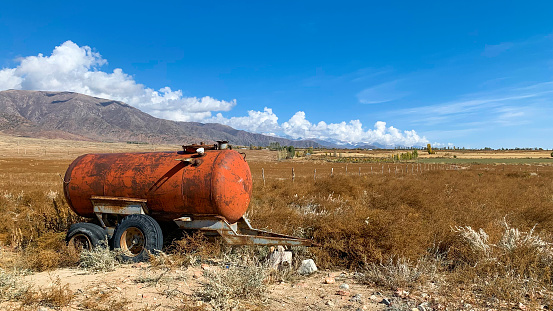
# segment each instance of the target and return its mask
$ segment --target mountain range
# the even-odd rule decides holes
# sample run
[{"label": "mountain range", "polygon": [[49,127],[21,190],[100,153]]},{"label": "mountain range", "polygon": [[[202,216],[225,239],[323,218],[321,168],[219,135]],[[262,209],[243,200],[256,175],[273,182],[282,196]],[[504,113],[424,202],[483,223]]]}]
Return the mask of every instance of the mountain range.
[{"label": "mountain range", "polygon": [[94,97],[72,92],[58,92],[15,90],[0,91],[0,133],[9,135],[42,138],[57,138],[94,141],[187,144],[203,142],[210,143],[219,140],[228,140],[231,144],[247,146],[267,146],[272,142],[277,142],[281,145],[300,147],[321,147],[325,144],[311,140],[295,140],[252,133],[216,123],[179,122],[162,119],[154,117],[122,102]]}]

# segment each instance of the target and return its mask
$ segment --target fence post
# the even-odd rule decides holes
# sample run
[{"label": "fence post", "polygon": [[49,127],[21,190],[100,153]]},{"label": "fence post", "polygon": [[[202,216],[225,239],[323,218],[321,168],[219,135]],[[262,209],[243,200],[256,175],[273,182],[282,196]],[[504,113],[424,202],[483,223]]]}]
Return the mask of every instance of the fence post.
[{"label": "fence post", "polygon": [[331,168],[331,178],[333,175],[333,168]]},{"label": "fence post", "polygon": [[[358,171],[359,175],[358,173],[359,177],[361,174],[361,168],[360,166]],[[372,167],[371,168],[372,170]]]},{"label": "fence post", "polygon": [[314,181],[316,181],[316,169],[314,169]]},{"label": "fence post", "polygon": [[265,188],[265,179],[264,168],[262,168],[262,174],[263,184]]},{"label": "fence post", "polygon": [[346,176],[348,172],[348,166],[346,163],[345,170]]},{"label": "fence post", "polygon": [[293,167],[292,169],[292,179],[293,183],[295,179],[295,172]]}]

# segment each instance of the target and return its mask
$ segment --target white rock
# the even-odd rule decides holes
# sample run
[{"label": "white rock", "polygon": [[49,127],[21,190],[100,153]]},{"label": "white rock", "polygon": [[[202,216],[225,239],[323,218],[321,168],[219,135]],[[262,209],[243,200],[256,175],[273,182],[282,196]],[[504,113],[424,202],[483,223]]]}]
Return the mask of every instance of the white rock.
[{"label": "white rock", "polygon": [[340,285],[339,288],[344,290],[348,290],[350,287],[348,284],[344,283]]},{"label": "white rock", "polygon": [[267,260],[268,264],[274,269],[278,268],[279,265],[286,264],[291,265],[292,263],[292,252],[290,251],[285,251],[284,247],[279,245],[276,250],[275,250],[270,254],[268,259]]},{"label": "white rock", "polygon": [[309,275],[317,271],[318,270],[313,260],[311,259],[305,259],[307,260],[303,260],[299,269],[298,268],[298,273],[301,275]]}]

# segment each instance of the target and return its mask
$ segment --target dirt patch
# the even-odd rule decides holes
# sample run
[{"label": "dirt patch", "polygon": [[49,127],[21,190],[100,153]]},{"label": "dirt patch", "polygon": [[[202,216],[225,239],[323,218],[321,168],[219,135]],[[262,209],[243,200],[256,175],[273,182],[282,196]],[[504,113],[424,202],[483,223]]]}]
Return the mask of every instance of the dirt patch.
[{"label": "dirt patch", "polygon": [[[218,269],[218,267],[206,265],[190,267],[184,270],[174,269],[169,271],[162,269],[156,269],[147,264],[126,264],[118,267],[114,272],[91,274],[79,269],[61,269],[24,276],[24,281],[36,288],[45,289],[56,285],[60,280],[76,296],[69,305],[62,308],[62,310],[82,310],[84,305],[100,310],[116,302],[125,302],[124,308],[130,310],[180,310],[185,307],[195,307],[210,310],[210,305],[197,298],[196,293],[201,290],[205,280],[204,271]],[[265,301],[262,308],[266,310],[384,310],[387,306],[380,301],[391,298],[391,292],[386,295],[378,290],[356,282],[353,274],[346,271],[321,271],[293,282],[284,282],[267,285]],[[19,303],[5,302],[0,304],[0,308],[9,309],[19,307]],[[324,284],[330,277],[336,281],[330,284]],[[250,309],[245,303],[237,309]],[[97,300],[96,307],[91,303]]]}]

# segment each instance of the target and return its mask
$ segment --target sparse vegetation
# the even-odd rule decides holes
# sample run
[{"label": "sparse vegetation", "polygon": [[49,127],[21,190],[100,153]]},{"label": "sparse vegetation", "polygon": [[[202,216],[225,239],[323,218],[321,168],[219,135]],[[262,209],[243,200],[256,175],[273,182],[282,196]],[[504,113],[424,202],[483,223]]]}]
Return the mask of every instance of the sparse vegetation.
[{"label": "sparse vegetation", "polygon": [[231,309],[242,310],[251,310],[256,308],[261,309],[260,304],[263,300],[266,288],[264,283],[267,273],[266,268],[256,260],[251,258],[246,257],[237,265],[233,265],[224,269],[208,270],[204,272],[206,281],[202,289],[198,294],[202,300],[209,303],[217,310],[227,310]]},{"label": "sparse vegetation", "polygon": [[91,250],[81,250],[80,255],[79,267],[90,272],[104,272],[113,271],[118,264],[117,257],[119,253],[118,251],[111,251],[107,246],[107,240],[106,243],[106,247],[97,247]]},{"label": "sparse vegetation", "polygon": [[[454,301],[460,296],[474,306],[498,305],[504,302],[523,303],[528,306],[550,305],[553,282],[551,245],[553,228],[553,169],[542,161],[551,161],[545,152],[538,165],[518,165],[468,164],[443,167],[426,163],[425,155],[419,155],[418,163],[351,163],[346,174],[344,165],[322,161],[250,162],[254,178],[254,191],[251,205],[247,215],[254,226],[276,232],[312,238],[322,247],[302,250],[300,257],[313,257],[320,268],[344,268],[362,272],[361,282],[389,288],[401,287],[413,290],[432,290],[447,300],[439,302],[455,309]],[[3,157],[0,169],[0,244],[12,256],[0,256],[2,299],[23,301],[26,291],[33,291],[35,304],[49,304],[48,299],[38,299],[40,291],[29,289],[16,274],[10,275],[6,271],[22,270],[39,271],[78,265],[99,271],[115,262],[113,253],[103,253],[100,257],[84,252],[80,257],[71,253],[64,244],[66,228],[82,219],[70,212],[60,191],[62,182],[57,174],[63,174],[72,158],[61,159],[9,158]],[[233,251],[200,235],[186,235],[164,249],[165,253],[151,258],[153,267],[182,269],[208,262],[222,268],[208,273],[218,273],[216,283],[207,286],[202,299],[218,306],[225,305],[216,297],[229,297],[229,307],[235,301],[254,300],[253,308],[260,306],[265,296],[263,290],[269,283],[281,280],[293,281],[294,268],[276,273],[268,271],[260,265],[243,265],[239,256],[234,256]],[[78,302],[85,309],[102,310],[115,303],[112,296],[106,294],[103,299]],[[145,284],[154,284],[161,273],[142,276]],[[249,257],[263,258],[269,251],[259,247]],[[254,296],[243,297],[244,288],[253,289]],[[290,167],[295,167],[296,181],[291,184]],[[260,182],[261,168],[265,169],[266,184]],[[238,287],[236,278],[252,278]],[[70,293],[58,289],[58,294],[70,297]],[[346,152],[339,159],[351,159]],[[233,278],[232,284],[226,282],[227,275]],[[317,179],[313,178],[313,168],[317,169]],[[330,178],[330,168],[334,168],[334,177]]]},{"label": "sparse vegetation", "polygon": [[8,272],[3,269],[0,269],[0,301],[7,301],[16,300],[24,296],[30,290],[30,286],[22,281],[19,273],[15,272]]}]

